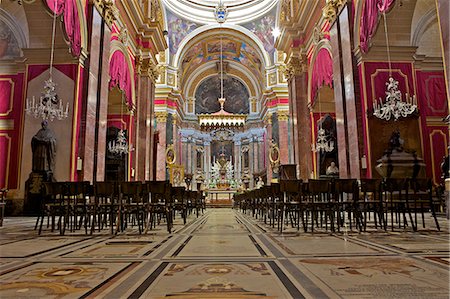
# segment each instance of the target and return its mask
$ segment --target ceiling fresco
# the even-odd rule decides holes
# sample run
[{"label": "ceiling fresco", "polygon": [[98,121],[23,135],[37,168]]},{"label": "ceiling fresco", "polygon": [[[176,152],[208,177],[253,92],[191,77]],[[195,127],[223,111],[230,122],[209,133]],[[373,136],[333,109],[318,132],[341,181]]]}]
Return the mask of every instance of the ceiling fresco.
[{"label": "ceiling fresco", "polygon": [[[220,96],[220,78],[218,74],[214,76],[210,77],[201,82],[195,93],[195,110],[197,114],[213,113],[220,110],[220,106],[218,99]],[[228,76],[224,76],[224,96],[226,99],[224,106],[225,111],[236,114],[249,114],[249,93],[247,89],[241,81],[233,77]]]},{"label": "ceiling fresco", "polygon": [[186,35],[187,36],[191,32],[196,29],[200,25],[195,23],[188,20],[183,19],[173,14],[169,11],[167,11],[168,36],[169,38],[169,50],[172,55],[176,53],[178,49],[179,45]]},{"label": "ceiling fresco", "polygon": [[272,34],[272,31],[276,24],[276,9],[273,9],[271,12],[259,19],[243,25],[242,26],[248,29],[253,33],[260,39],[263,44],[265,49],[269,54],[270,57],[273,58],[273,54],[275,50],[274,43],[274,38]]},{"label": "ceiling fresco", "polygon": [[[243,65],[254,74],[256,78],[261,78],[261,74],[263,67],[263,65],[258,53],[254,48],[243,42],[231,39],[225,38],[222,41],[222,58],[225,60],[229,60],[234,61]],[[215,38],[206,41],[202,41],[196,44],[187,52],[182,61],[181,67],[183,75],[190,74],[202,64],[210,61],[219,60],[220,56],[220,39]]]}]

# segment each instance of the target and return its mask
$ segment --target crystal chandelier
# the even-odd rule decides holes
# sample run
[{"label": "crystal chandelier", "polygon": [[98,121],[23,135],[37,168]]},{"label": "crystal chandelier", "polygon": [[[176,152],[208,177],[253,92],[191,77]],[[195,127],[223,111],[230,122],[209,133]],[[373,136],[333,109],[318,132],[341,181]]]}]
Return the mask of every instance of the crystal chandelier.
[{"label": "crystal chandelier", "polygon": [[44,90],[41,95],[40,99],[36,100],[34,95],[30,101],[27,97],[25,112],[29,115],[31,115],[37,118],[41,118],[44,120],[48,120],[53,121],[56,117],[59,121],[68,117],[68,113],[69,103],[65,104],[65,110],[61,99],[59,99],[56,90],[56,84],[52,78],[52,73],[54,53],[54,48],[56,28],[56,6],[59,1],[55,1],[52,30],[52,36],[51,51],[49,71],[49,79],[45,81],[44,86]]},{"label": "crystal chandelier", "polygon": [[373,115],[381,119],[388,121],[392,118],[396,121],[401,117],[407,117],[413,113],[417,112],[417,101],[415,95],[411,97],[406,94],[404,102],[402,99],[402,95],[398,88],[398,82],[392,77],[391,58],[390,60],[389,42],[387,30],[386,14],[383,12],[384,25],[385,29],[385,34],[389,68],[389,78],[386,84],[387,88],[385,102],[379,97],[379,103],[375,100],[373,104]]},{"label": "crystal chandelier", "polygon": [[[129,147],[125,133],[125,132],[122,127],[122,121],[121,122],[121,127],[119,131],[115,140],[111,140],[108,144],[108,149],[112,154],[119,155],[124,155],[128,154],[130,150]],[[124,92],[121,93],[122,97],[120,104],[120,119],[122,120],[123,112],[123,107],[125,99],[124,98]]]},{"label": "crystal chandelier", "polygon": [[126,154],[128,154],[129,150],[129,149],[126,136],[125,137],[125,132],[121,129],[120,129],[115,140],[109,142],[108,145],[108,149],[111,153],[119,155]]},{"label": "crystal chandelier", "polygon": [[334,141],[330,139],[328,135],[326,135],[326,131],[320,126],[319,131],[318,129],[318,134],[315,147],[315,151],[326,152],[330,152],[334,150]]},{"label": "crystal chandelier", "polygon": [[402,97],[401,93],[398,89],[398,82],[393,77],[389,77],[389,82],[386,83],[387,87],[386,95],[386,99],[384,103],[380,97],[379,101],[379,105],[376,101],[373,104],[373,115],[381,119],[388,121],[393,117],[395,122],[401,117],[406,117],[416,112],[417,108],[417,101],[415,95],[412,97],[408,97],[408,94],[406,94],[406,101],[402,101]]}]

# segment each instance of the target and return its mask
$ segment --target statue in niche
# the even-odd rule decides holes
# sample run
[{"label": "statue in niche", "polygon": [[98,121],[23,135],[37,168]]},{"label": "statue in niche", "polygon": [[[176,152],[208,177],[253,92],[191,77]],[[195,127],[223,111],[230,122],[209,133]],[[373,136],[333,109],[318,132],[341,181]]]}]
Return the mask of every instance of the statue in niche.
[{"label": "statue in niche", "polygon": [[326,175],[330,175],[334,176],[335,175],[339,175],[339,170],[334,161],[333,160],[327,168],[326,171]]},{"label": "statue in niche", "polygon": [[33,137],[31,143],[32,153],[32,171],[35,172],[45,173],[50,179],[53,175],[55,167],[56,147],[56,138],[54,132],[48,128],[48,123],[45,119],[41,124],[41,128]]}]

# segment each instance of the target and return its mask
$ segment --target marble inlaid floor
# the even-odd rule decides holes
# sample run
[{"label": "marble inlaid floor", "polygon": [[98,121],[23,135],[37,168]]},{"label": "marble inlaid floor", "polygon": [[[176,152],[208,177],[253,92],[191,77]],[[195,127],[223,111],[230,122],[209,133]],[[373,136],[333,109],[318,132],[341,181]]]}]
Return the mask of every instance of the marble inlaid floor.
[{"label": "marble inlaid floor", "polygon": [[175,221],[173,234],[167,233],[163,223],[155,229],[139,236],[134,228],[114,236],[105,231],[88,236],[78,233],[61,236],[46,229],[40,237],[34,229],[34,218],[7,218],[0,230],[0,298],[428,298],[449,298],[449,272],[450,258],[448,221],[440,217],[441,232],[434,230],[432,224],[425,229],[414,232],[409,230],[389,232],[372,229],[364,233],[349,231],[333,234],[321,232],[317,233],[304,233],[288,227],[282,235],[261,220],[230,209],[211,209],[198,217],[190,215],[185,226],[179,217]]}]

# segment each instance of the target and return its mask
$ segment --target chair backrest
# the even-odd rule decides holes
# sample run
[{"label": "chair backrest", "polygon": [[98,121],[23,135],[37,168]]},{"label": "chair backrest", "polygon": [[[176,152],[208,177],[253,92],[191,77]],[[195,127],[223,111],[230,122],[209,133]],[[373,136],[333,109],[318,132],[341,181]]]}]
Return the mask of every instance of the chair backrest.
[{"label": "chair backrest", "polygon": [[118,195],[118,187],[116,183],[112,182],[95,182],[94,187],[94,193],[96,197],[111,198]]},{"label": "chair backrest", "polygon": [[307,188],[308,193],[312,195],[324,193],[330,193],[331,191],[331,181],[329,180],[313,179],[309,179],[308,182]]},{"label": "chair backrest", "polygon": [[380,191],[381,189],[381,182],[383,182],[379,179],[360,179],[360,191],[363,193],[376,193]]},{"label": "chair backrest", "polygon": [[145,185],[145,191],[143,191],[150,195],[150,202],[153,203],[157,203],[166,202],[170,196],[170,186],[168,182],[166,181],[146,181],[144,185]]}]

